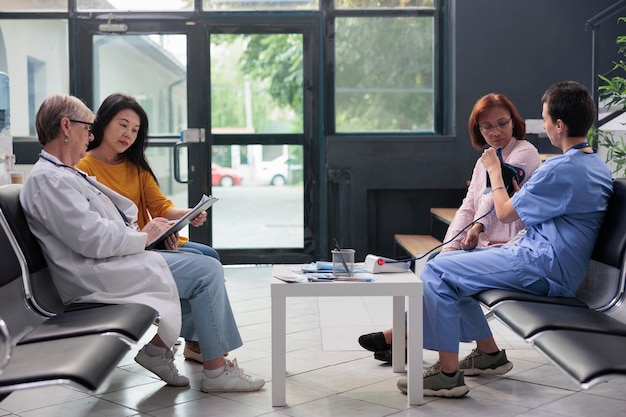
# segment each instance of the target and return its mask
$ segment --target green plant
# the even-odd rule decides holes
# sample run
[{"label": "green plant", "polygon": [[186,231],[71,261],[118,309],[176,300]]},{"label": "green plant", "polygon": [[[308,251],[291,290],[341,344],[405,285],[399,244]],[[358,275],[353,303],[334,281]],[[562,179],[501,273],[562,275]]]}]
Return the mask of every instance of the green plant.
[{"label": "green plant", "polygon": [[[598,75],[602,83],[598,88],[598,94],[600,99],[605,100],[607,108],[615,111],[626,112],[626,77],[626,62],[620,60],[615,62],[611,73],[614,76],[609,76]],[[614,173],[621,177],[626,177],[626,143],[622,133],[611,131],[600,130],[596,127],[591,132],[591,139],[597,138],[599,146],[607,150],[606,161],[612,164]],[[616,43],[618,47],[618,54],[622,55],[626,57],[626,35],[621,35],[616,38]],[[617,22],[626,22],[626,17],[620,17]]]}]

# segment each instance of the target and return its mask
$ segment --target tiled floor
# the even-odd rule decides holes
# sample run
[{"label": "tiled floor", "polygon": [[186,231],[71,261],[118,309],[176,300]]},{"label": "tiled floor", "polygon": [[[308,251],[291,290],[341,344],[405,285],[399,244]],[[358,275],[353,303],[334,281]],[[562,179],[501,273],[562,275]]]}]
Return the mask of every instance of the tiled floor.
[{"label": "tiled floor", "polygon": [[[391,300],[380,297],[358,298],[288,298],[287,347],[287,407],[271,407],[270,314],[270,292],[271,267],[226,267],[227,287],[245,345],[231,354],[247,372],[265,377],[267,385],[259,392],[242,394],[203,394],[199,388],[201,366],[178,357],[177,366],[193,380],[189,388],[170,388],[132,361],[138,347],[132,350],[105,384],[94,396],[61,386],[26,390],[13,393],[0,404],[0,416],[48,417],[109,416],[340,416],[463,416],[498,417],[517,416],[534,417],[567,416],[623,416],[626,410],[626,381],[618,379],[598,385],[587,391],[581,390],[564,375],[524,342],[495,321],[490,322],[499,343],[516,366],[504,377],[469,377],[465,380],[472,390],[466,397],[458,399],[426,399],[425,405],[408,407],[406,399],[395,387],[397,376],[390,368],[373,359],[371,353],[359,348],[355,338],[361,333],[382,329],[390,323]],[[436,359],[432,352],[425,351],[425,361]],[[461,354],[468,353],[472,345],[463,345]]]}]

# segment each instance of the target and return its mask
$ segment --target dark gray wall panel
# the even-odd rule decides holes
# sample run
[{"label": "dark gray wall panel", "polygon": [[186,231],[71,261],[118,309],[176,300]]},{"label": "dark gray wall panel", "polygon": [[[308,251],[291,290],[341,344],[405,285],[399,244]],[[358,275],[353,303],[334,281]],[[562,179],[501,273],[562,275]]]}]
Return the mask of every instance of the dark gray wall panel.
[{"label": "dark gray wall panel", "polygon": [[[453,63],[450,96],[453,102],[446,106],[453,116],[447,130],[452,135],[444,137],[381,138],[327,137],[327,168],[330,173],[341,171],[344,183],[339,187],[329,180],[328,216],[329,220],[329,242],[334,237],[341,238],[343,246],[351,246],[357,250],[357,259],[363,259],[367,253],[393,256],[393,233],[421,233],[429,227],[430,222],[427,207],[460,203],[478,153],[471,147],[467,130],[467,118],[475,101],[488,92],[500,92],[512,99],[524,118],[541,119],[541,95],[547,86],[557,81],[567,79],[579,81],[592,88],[592,33],[585,30],[585,22],[617,2],[610,0],[535,0],[513,1],[491,0],[457,0],[451,2],[447,15],[451,40],[446,60]],[[626,24],[617,24],[618,13],[601,25],[598,34],[600,41],[600,73],[609,71],[616,56],[615,37],[626,29]],[[547,138],[529,137],[544,152],[551,152]]]}]

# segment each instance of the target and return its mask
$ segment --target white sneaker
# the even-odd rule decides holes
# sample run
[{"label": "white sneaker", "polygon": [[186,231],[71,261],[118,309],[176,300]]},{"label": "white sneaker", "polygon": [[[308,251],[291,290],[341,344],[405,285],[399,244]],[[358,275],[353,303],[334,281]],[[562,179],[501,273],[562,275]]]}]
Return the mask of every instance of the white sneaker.
[{"label": "white sneaker", "polygon": [[254,378],[244,373],[243,369],[239,368],[236,359],[230,360],[227,359],[225,370],[219,377],[213,378],[208,378],[203,374],[201,385],[201,391],[209,393],[212,392],[243,392],[256,391],[263,387],[266,382],[261,378]]},{"label": "white sneaker", "polygon": [[181,387],[189,385],[189,378],[179,374],[176,366],[174,363],[174,354],[171,350],[167,349],[165,355],[151,356],[147,354],[146,350],[147,344],[138,353],[134,359],[135,361],[145,368],[158,376],[169,385]]}]

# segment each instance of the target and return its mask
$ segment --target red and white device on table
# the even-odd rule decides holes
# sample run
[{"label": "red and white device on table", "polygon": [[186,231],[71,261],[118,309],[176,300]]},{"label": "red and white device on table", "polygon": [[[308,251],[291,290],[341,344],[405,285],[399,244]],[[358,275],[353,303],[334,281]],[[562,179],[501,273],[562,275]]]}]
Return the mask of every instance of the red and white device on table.
[{"label": "red and white device on table", "polygon": [[396,261],[396,260],[376,255],[368,254],[365,259],[364,266],[364,271],[371,273],[382,273],[405,272],[410,271],[411,261]]}]

